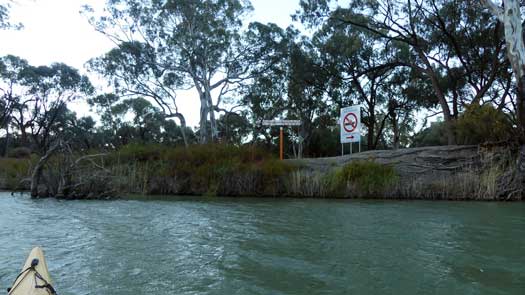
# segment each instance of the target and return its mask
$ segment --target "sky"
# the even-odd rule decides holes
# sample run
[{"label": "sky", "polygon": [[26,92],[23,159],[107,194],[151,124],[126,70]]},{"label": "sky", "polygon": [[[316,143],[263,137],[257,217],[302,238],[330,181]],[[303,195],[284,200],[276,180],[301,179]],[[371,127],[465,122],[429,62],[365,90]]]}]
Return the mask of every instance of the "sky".
[{"label": "sky", "polygon": [[[16,0],[11,9],[11,18],[13,22],[20,22],[25,26],[21,31],[5,30],[0,30],[0,56],[11,54],[26,59],[31,65],[48,65],[55,62],[62,62],[78,69],[85,74],[84,64],[90,59],[104,54],[114,46],[106,37],[94,30],[80,13],[82,5],[87,4],[99,9],[103,8],[105,0]],[[299,7],[299,0],[251,0],[254,10],[251,16],[247,21],[272,22],[282,27],[286,27],[292,23],[291,16]],[[198,126],[199,102],[195,91],[185,91],[178,94],[181,112],[185,115],[189,126]],[[82,103],[77,103],[70,107],[80,115],[90,114],[88,106]]]}]

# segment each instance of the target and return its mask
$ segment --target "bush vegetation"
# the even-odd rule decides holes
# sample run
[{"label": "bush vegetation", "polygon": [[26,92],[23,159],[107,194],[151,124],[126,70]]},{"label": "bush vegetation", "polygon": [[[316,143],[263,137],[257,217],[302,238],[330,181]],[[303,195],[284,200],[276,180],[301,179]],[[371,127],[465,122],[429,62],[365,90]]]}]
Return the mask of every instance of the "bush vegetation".
[{"label": "bush vegetation", "polygon": [[295,169],[291,164],[278,160],[263,149],[253,146],[239,146],[215,144],[196,145],[187,149],[183,147],[171,148],[160,146],[128,145],[108,156],[108,163],[117,178],[122,191],[151,194],[188,194],[227,195],[249,195],[276,196],[284,192],[283,176]]},{"label": "bush vegetation", "polygon": [[[482,105],[474,104],[466,107],[465,111],[459,115],[455,121],[450,123],[456,139],[456,144],[463,145],[472,145],[510,140],[516,136],[512,123],[507,114],[500,110],[489,104]],[[431,126],[414,135],[412,139],[412,147],[428,146],[447,145],[446,130],[446,122],[433,122]]]},{"label": "bush vegetation", "polygon": [[506,114],[489,104],[482,105],[474,104],[467,107],[465,111],[459,117],[455,125],[456,139],[458,144],[463,144],[467,145],[472,144],[479,144],[487,142],[495,142],[508,140],[512,138],[512,124]]}]

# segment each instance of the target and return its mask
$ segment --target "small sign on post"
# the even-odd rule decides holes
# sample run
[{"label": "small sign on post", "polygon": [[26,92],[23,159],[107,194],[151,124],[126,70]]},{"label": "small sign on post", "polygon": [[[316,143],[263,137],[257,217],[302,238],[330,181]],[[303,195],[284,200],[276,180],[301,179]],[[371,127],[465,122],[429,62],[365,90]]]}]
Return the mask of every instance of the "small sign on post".
[{"label": "small sign on post", "polygon": [[301,125],[301,121],[299,120],[263,120],[262,123],[262,125],[269,126],[297,126]]},{"label": "small sign on post", "polygon": [[300,126],[302,121],[298,120],[263,120],[261,123],[266,126],[280,126],[280,145],[279,143],[280,149],[280,160],[284,160],[284,139],[283,126]]},{"label": "small sign on post", "polygon": [[360,133],[361,129],[361,109],[360,104],[356,106],[347,107],[341,109],[340,116],[340,139],[342,146],[342,154],[344,154],[344,143],[350,143],[359,142],[359,152],[360,150],[360,141],[361,137]]}]

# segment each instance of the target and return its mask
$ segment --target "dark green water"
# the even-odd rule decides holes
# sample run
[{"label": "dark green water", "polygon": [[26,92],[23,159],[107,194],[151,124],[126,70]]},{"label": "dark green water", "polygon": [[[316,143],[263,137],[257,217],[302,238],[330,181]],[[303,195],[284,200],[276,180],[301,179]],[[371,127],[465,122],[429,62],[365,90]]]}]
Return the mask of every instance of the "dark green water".
[{"label": "dark green water", "polygon": [[63,202],[52,200],[31,200],[25,196],[12,197],[7,193],[0,193],[0,287],[7,288],[15,277],[31,248],[37,244],[43,247],[59,294],[299,294],[525,294],[525,203],[405,202],[312,200],[212,199],[187,198],[170,201],[83,201]]}]

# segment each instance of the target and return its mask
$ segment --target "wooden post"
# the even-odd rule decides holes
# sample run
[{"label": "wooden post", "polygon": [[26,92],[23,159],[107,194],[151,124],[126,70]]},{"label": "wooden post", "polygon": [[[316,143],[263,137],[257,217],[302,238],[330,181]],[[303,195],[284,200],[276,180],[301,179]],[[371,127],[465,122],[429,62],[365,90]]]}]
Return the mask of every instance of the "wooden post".
[{"label": "wooden post", "polygon": [[284,144],[283,142],[284,140],[283,127],[280,127],[280,160],[283,160],[284,158]]},{"label": "wooden post", "polygon": [[279,146],[280,154],[280,160],[284,160],[284,139],[283,126],[300,126],[302,121],[298,120],[264,120],[260,123],[265,126],[280,126],[280,144],[279,142],[280,148]]}]

